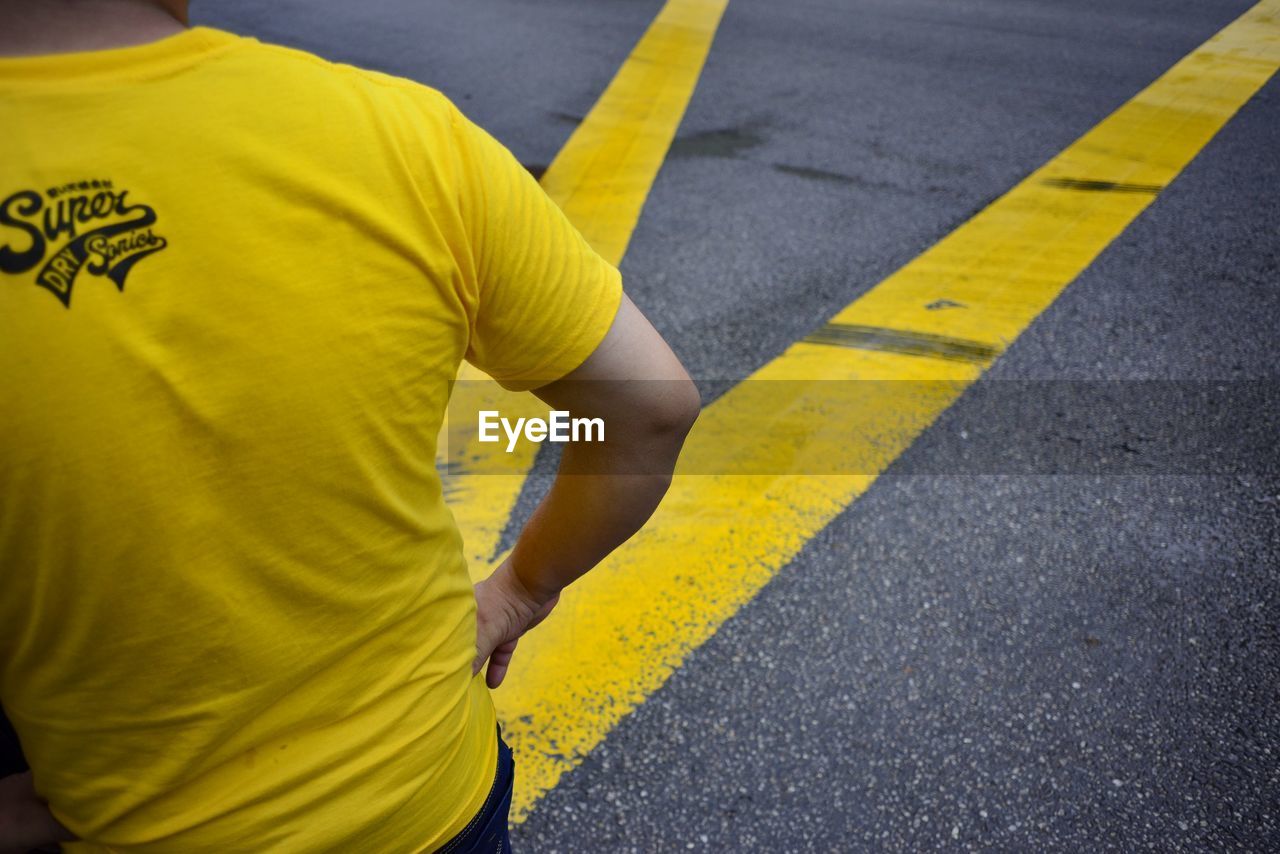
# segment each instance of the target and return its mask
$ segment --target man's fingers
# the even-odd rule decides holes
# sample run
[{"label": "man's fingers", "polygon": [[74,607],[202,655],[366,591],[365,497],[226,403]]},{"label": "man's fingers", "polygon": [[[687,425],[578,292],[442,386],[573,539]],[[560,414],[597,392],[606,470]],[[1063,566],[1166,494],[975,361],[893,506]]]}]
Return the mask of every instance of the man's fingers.
[{"label": "man's fingers", "polygon": [[504,679],[515,650],[518,640],[511,640],[497,647],[490,656],[488,668],[486,674],[486,684],[491,689],[496,689]]}]

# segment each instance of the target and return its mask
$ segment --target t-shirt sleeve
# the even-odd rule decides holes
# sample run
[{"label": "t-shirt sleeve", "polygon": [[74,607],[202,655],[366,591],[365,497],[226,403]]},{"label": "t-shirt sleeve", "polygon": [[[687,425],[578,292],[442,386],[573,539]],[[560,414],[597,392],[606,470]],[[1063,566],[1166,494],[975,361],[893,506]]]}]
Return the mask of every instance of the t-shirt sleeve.
[{"label": "t-shirt sleeve", "polygon": [[469,338],[465,358],[508,389],[529,389],[559,379],[583,363],[605,336],[619,308],[622,290],[618,269],[597,254],[516,158],[491,136],[454,110],[453,115],[461,162],[459,201],[472,255],[473,269]]}]

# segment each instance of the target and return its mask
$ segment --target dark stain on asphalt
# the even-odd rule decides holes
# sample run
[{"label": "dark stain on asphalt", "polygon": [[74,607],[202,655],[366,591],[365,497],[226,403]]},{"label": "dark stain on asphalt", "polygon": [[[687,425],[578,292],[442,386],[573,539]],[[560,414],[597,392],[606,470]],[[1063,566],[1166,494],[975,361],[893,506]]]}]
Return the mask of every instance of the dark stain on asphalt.
[{"label": "dark stain on asphalt", "polygon": [[559,121],[575,125],[581,124],[585,120],[585,116],[578,114],[560,111],[551,111],[550,116]]},{"label": "dark stain on asphalt", "polygon": [[1129,183],[1094,180],[1063,178],[1050,178],[1043,181],[1044,185],[1063,189],[1067,189],[1098,192],[1112,192],[1146,194],[1156,195],[1164,188],[1159,185]]},{"label": "dark stain on asphalt", "polygon": [[774,163],[773,168],[782,173],[818,181],[848,185],[860,183],[859,179],[847,174],[814,168],[778,163]]},{"label": "dark stain on asphalt", "polygon": [[931,186],[924,190],[913,189],[896,182],[873,179],[851,174],[783,163],[772,163],[772,168],[780,173],[832,185],[852,187],[873,191],[883,191],[907,195],[917,195],[923,193],[931,193],[945,192],[945,188]]},{"label": "dark stain on asphalt", "polygon": [[764,143],[764,137],[754,129],[748,126],[732,128],[711,130],[676,138],[670,147],[669,156],[675,158],[704,157],[734,158]]}]

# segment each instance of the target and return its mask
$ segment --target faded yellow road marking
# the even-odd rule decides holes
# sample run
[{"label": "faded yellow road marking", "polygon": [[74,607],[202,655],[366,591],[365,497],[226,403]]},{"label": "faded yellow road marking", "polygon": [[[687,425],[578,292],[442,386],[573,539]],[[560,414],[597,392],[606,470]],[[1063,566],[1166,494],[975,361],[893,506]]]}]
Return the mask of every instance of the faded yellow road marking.
[{"label": "faded yellow road marking", "polygon": [[[626,714],[660,686],[685,657],[756,593],[805,543],[862,492],[990,363],[984,358],[957,359],[809,340],[799,342],[705,410],[685,452],[683,471],[724,471],[724,475],[680,475],[655,519],[625,547],[565,593],[555,615],[521,642],[516,667],[496,695],[505,735],[519,753],[520,776],[512,813],[517,821]],[[1084,136],[968,222],[833,317],[834,329],[874,330],[908,339],[965,342],[969,354],[1002,351],[1169,183],[1280,65],[1280,0],[1264,0],[1184,59]],[[869,382],[863,400],[830,401],[822,395],[823,380],[929,380],[924,383]],[[846,442],[811,441],[816,419],[837,419],[848,427]],[[811,476],[763,473],[834,470],[832,462],[863,475]],[[760,380],[787,379],[788,399],[776,400],[779,384]]]},{"label": "faded yellow road marking", "polygon": [[[591,110],[541,177],[540,184],[599,253],[615,266],[621,261],[645,201],[688,104],[728,0],[668,0]],[[489,575],[502,532],[535,456],[534,446],[523,442],[516,455],[502,460],[500,469],[514,474],[467,473],[496,470],[489,455],[506,455],[502,449],[477,443],[475,424],[445,424],[440,443],[445,493],[461,532],[473,580]],[[538,414],[539,404],[531,395],[506,392],[470,365],[464,365],[454,392],[485,401],[485,406],[455,399],[452,411],[471,414],[482,408],[495,409],[512,418]]]},{"label": "faded yellow road marking", "polygon": [[542,177],[542,186],[601,255],[615,264],[621,261],[650,188],[664,160],[700,74],[728,0],[668,0],[584,121],[580,124]]}]

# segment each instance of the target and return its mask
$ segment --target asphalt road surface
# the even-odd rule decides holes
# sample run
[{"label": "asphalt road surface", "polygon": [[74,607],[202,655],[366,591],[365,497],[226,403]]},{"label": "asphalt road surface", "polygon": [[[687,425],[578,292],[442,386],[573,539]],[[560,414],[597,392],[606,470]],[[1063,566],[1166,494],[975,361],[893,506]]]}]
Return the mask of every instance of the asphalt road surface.
[{"label": "asphalt road surface", "polygon": [[[1254,438],[1236,445],[1202,426],[1207,410],[1179,397],[1146,407],[1151,423],[1228,446],[1214,459],[1171,456],[1088,473],[1042,430],[1015,429],[975,389],[1008,380],[1077,380],[1088,395],[1121,398],[1153,379],[1227,388],[1280,382],[1280,81],[1273,79],[933,427],[546,796],[512,835],[523,851],[1183,850],[1280,849],[1280,469],[1274,408],[1241,402],[1232,423]],[[693,98],[621,265],[628,291],[670,341],[710,399],[805,335],[1066,147],[1252,4],[1230,0],[796,0],[730,0]],[[470,2],[197,2],[196,20],[428,83],[442,90],[537,172],[551,161],[662,5],[656,0],[474,0]],[[983,465],[950,468],[972,437],[997,436],[999,451]],[[520,513],[536,498],[536,477],[521,498]]]}]

